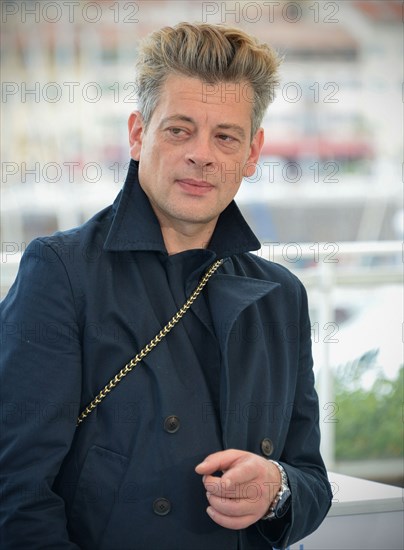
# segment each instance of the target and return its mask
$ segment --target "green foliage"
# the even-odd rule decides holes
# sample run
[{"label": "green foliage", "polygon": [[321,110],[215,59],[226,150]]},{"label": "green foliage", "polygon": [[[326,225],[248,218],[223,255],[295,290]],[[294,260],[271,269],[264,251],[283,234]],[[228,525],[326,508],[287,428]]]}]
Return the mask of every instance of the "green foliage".
[{"label": "green foliage", "polygon": [[395,380],[388,380],[376,364],[377,351],[368,354],[356,362],[345,366],[338,369],[335,378],[335,400],[338,405],[338,421],[336,425],[336,460],[342,460],[393,458],[403,457],[403,411],[404,366],[402,366]]}]

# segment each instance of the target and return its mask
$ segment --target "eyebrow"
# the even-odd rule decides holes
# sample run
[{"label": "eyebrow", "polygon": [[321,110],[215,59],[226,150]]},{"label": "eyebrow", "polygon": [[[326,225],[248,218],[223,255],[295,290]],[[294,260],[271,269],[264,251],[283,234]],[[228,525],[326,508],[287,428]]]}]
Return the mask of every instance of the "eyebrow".
[{"label": "eyebrow", "polygon": [[182,121],[191,123],[195,125],[195,121],[190,117],[183,115],[177,114],[179,115],[173,115],[165,118],[160,122],[159,127],[161,127],[167,123],[178,121]]},{"label": "eyebrow", "polygon": [[[159,127],[161,127],[168,123],[177,121],[181,121],[190,123],[196,126],[195,120],[191,117],[186,116],[178,114],[179,115],[174,115],[164,118],[160,123]],[[221,123],[216,126],[216,128],[224,130],[232,130],[236,132],[240,137],[240,138],[245,139],[246,134],[244,129],[240,126],[236,124],[225,123]]]}]

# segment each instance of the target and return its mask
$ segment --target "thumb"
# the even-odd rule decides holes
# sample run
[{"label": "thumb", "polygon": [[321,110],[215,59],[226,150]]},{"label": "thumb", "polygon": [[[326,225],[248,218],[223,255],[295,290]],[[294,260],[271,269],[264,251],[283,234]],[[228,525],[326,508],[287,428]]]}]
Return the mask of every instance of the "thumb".
[{"label": "thumb", "polygon": [[207,474],[211,474],[217,471],[225,471],[231,468],[234,463],[246,453],[245,451],[241,451],[233,449],[228,449],[230,450],[220,451],[207,456],[201,463],[196,466],[195,471],[199,474],[203,475]]}]

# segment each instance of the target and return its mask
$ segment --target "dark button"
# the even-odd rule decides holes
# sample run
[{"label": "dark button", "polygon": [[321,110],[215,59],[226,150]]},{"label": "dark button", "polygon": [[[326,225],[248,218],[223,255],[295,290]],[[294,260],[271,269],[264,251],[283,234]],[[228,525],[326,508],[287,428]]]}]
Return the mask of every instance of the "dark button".
[{"label": "dark button", "polygon": [[166,418],[164,422],[164,430],[169,433],[173,433],[177,432],[180,426],[180,421],[178,417],[174,415],[173,415],[166,417]]},{"label": "dark button", "polygon": [[171,504],[169,500],[165,498],[157,498],[153,503],[153,510],[157,515],[164,516],[168,514],[171,510]]},{"label": "dark button", "polygon": [[273,452],[274,448],[273,442],[268,438],[264,438],[261,442],[261,449],[262,453],[266,456],[270,456]]}]

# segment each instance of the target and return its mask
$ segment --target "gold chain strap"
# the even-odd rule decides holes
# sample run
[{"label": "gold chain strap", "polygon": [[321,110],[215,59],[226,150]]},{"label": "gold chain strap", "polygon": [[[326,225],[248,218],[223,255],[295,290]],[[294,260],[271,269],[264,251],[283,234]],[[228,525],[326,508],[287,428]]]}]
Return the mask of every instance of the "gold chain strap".
[{"label": "gold chain strap", "polygon": [[210,267],[202,278],[198,285],[191,295],[184,304],[158,334],[128,363],[119,371],[87,406],[80,414],[77,420],[77,426],[96,408],[112,389],[116,387],[119,382],[141,361],[142,361],[151,350],[158,345],[164,337],[168,334],[184,315],[199,295],[210,278],[223,262],[223,260],[216,260]]}]

